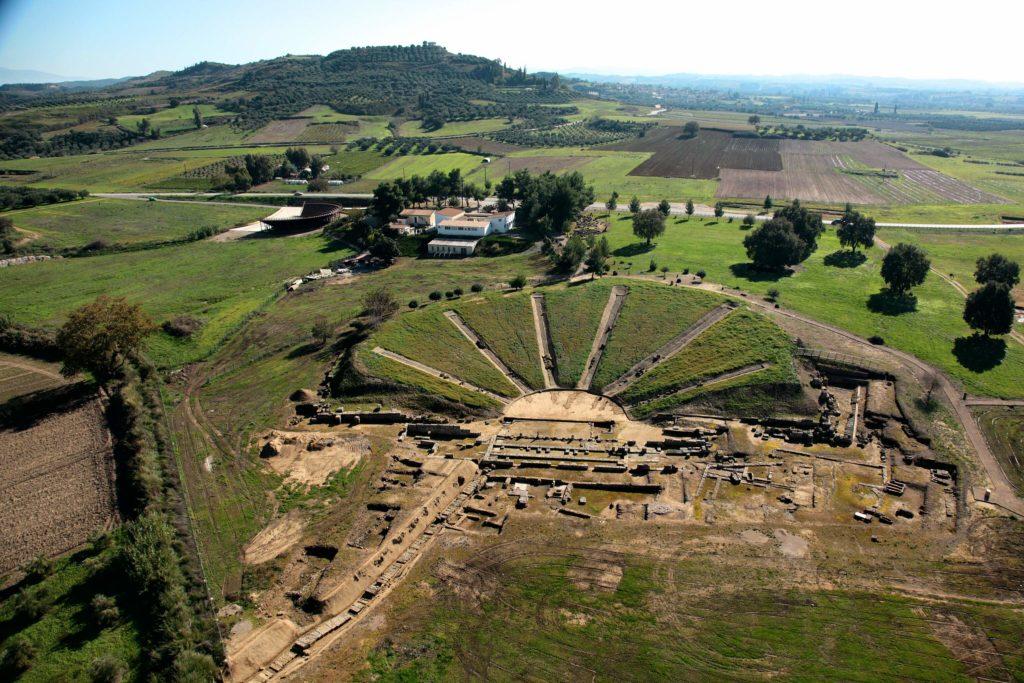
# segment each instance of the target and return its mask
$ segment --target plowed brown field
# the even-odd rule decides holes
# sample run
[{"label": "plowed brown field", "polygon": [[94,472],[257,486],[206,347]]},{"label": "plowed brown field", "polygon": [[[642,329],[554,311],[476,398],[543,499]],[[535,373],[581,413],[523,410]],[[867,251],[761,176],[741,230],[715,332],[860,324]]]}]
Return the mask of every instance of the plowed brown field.
[{"label": "plowed brown field", "polygon": [[50,415],[24,429],[5,429],[0,432],[0,530],[0,574],[13,570],[38,556],[54,556],[81,546],[94,531],[107,525],[114,516],[115,503],[111,446],[99,400],[92,399],[66,411]]},{"label": "plowed brown field", "polygon": [[677,177],[711,179],[719,177],[720,169],[730,168],[769,171],[780,171],[783,167],[779,152],[779,140],[741,137],[734,137],[731,133],[712,129],[701,130],[695,138],[684,137],[682,127],[670,126],[660,126],[651,130],[643,137],[635,138],[606,147],[611,150],[653,152],[652,156],[632,170],[629,175],[640,176]]}]

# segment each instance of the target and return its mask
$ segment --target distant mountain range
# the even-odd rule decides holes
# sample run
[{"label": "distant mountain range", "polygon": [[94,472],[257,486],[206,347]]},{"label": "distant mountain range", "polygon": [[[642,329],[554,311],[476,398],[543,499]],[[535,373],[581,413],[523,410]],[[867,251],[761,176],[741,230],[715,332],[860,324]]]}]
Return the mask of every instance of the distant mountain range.
[{"label": "distant mountain range", "polygon": [[12,69],[0,67],[0,85],[11,83],[54,83],[81,80],[85,79],[73,78],[42,71],[29,69]]},{"label": "distant mountain range", "polygon": [[680,73],[649,76],[597,74],[581,72],[567,72],[566,76],[597,83],[610,83],[687,88],[708,88],[732,90],[743,92],[759,91],[767,93],[784,90],[788,93],[804,89],[820,90],[828,87],[867,88],[890,90],[939,91],[1024,91],[1024,83],[1002,83],[960,79],[916,79],[893,77],[868,77],[844,75],[737,75]]}]

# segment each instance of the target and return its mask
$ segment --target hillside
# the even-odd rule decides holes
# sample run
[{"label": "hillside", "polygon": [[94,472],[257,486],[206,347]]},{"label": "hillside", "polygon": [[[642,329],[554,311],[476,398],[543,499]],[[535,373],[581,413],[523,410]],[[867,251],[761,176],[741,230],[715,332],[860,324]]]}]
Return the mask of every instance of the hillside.
[{"label": "hillside", "polygon": [[523,116],[532,105],[568,102],[570,96],[546,78],[509,69],[497,61],[470,55],[454,54],[431,42],[420,45],[365,47],[335,51],[327,55],[288,56],[239,65],[203,62],[173,73],[162,72],[85,91],[57,84],[0,87],[0,157],[45,156],[118,147],[161,136],[157,121],[149,131],[125,123],[121,118],[127,115],[151,116],[167,108],[193,105],[216,105],[218,116],[206,124],[229,123],[238,130],[254,130],[274,120],[289,118],[315,105],[327,105],[340,114],[365,116],[382,115],[422,120],[425,128],[438,128],[448,121]]}]

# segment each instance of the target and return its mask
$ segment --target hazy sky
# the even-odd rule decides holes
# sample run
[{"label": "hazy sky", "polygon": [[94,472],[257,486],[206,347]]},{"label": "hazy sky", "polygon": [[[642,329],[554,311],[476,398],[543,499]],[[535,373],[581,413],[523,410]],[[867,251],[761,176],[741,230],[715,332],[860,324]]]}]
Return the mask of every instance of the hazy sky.
[{"label": "hazy sky", "polygon": [[374,0],[354,1],[252,0],[177,0],[168,4],[117,0],[0,0],[0,66],[91,78],[145,74],[160,69],[178,69],[202,60],[238,63],[285,54],[322,54],[353,45],[406,44],[430,40],[456,51],[500,59],[530,69],[653,75],[678,72],[729,74],[837,74],[1024,82],[1019,31],[1024,22],[1024,4],[1018,0],[980,0],[958,4],[900,0],[732,2],[653,0],[638,2],[564,2],[557,0]]}]

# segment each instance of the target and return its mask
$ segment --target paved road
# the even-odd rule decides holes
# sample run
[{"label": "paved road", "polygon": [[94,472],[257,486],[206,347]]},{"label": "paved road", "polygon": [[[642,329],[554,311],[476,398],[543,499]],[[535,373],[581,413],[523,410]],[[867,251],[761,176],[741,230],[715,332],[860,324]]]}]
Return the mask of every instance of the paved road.
[{"label": "paved road", "polygon": [[[966,229],[1009,230],[1024,230],[1024,223],[979,224],[927,223],[904,223],[876,222],[876,226],[881,227],[961,230]],[[714,217],[714,207],[702,204],[694,204],[694,215],[701,218]],[[685,215],[685,203],[670,203],[670,215]],[[745,212],[725,211],[723,218],[742,219],[751,212]],[[586,208],[591,211],[607,211],[604,203],[595,202]],[[641,209],[657,208],[658,203],[652,202],[641,202]],[[754,216],[756,221],[766,221],[772,217],[768,215],[758,215],[755,212]],[[627,207],[625,203],[619,205],[619,210],[623,210]]]},{"label": "paved road", "polygon": [[[1024,223],[976,224],[876,222],[877,227],[967,230],[975,229],[984,230],[1024,230]],[[95,197],[122,199],[137,199],[181,197],[212,197],[224,193],[201,192],[123,192],[121,193],[93,193]],[[373,198],[371,193],[325,192],[312,193],[302,192],[303,198],[342,199],[367,200]],[[248,192],[235,196],[277,198],[294,196],[294,192]],[[714,208],[704,204],[695,204],[694,215],[701,218],[714,217]],[[670,214],[675,215],[685,215],[685,203],[671,203]],[[724,218],[742,219],[750,212],[725,211]],[[591,211],[606,211],[605,203],[595,202],[586,208]],[[640,204],[644,209],[656,208],[657,202],[644,202]],[[755,215],[755,219],[759,221],[769,220],[770,215]],[[497,197],[487,197],[482,203],[497,203]],[[296,186],[299,192],[302,186]],[[620,208],[625,208],[625,203]]]}]

